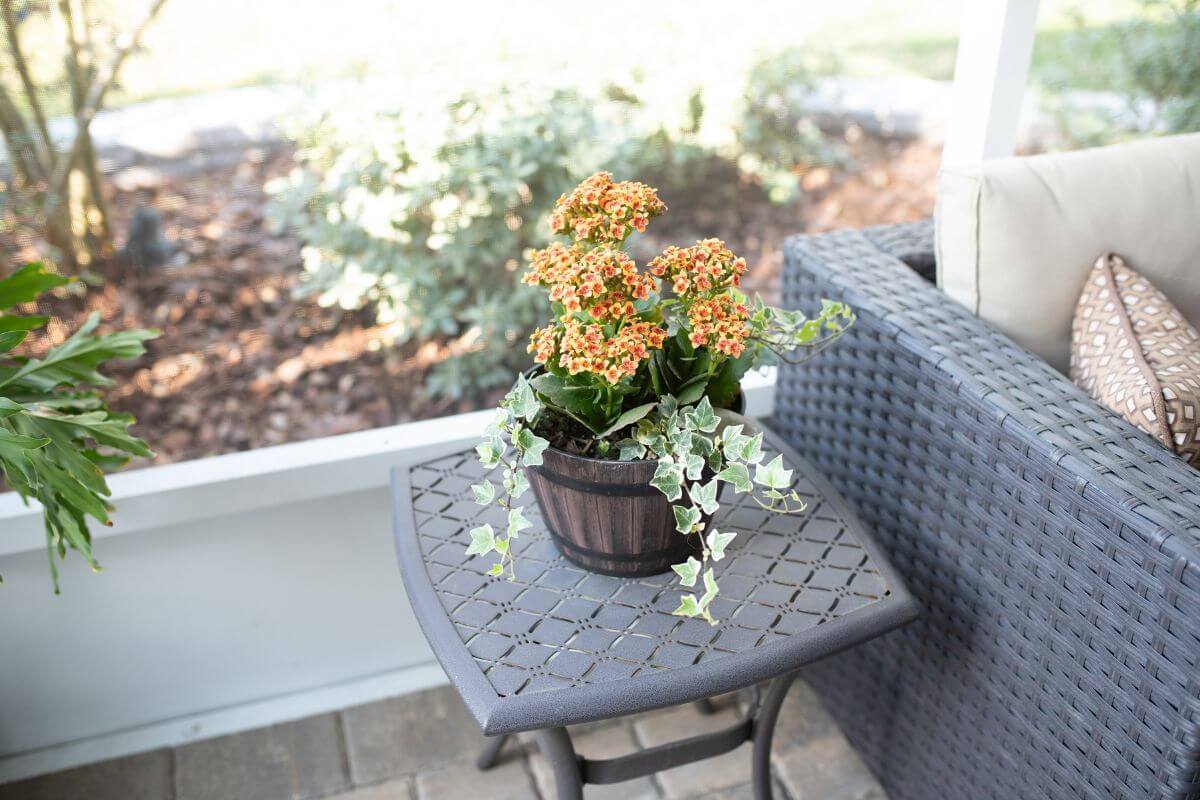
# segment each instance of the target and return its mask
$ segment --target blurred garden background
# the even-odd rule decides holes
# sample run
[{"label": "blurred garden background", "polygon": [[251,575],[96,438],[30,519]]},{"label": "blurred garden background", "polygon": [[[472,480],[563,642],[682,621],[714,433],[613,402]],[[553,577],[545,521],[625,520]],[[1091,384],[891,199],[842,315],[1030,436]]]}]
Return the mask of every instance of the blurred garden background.
[{"label": "blurred garden background", "polygon": [[[546,216],[557,195],[599,168],[654,184],[673,212],[633,245],[643,260],[667,245],[716,234],[752,263],[750,289],[774,295],[782,240],[793,233],[910,220],[930,215],[963,5],[931,0],[866,0],[837,4],[762,2],[737,8],[708,1],[593,8],[584,15],[546,4],[464,2],[446,7],[368,0],[331,5],[303,0],[1,0],[5,41],[0,48],[0,125],[6,145],[0,168],[0,274],[39,259],[81,279],[40,304],[54,318],[45,335],[22,346],[34,355],[61,341],[95,310],[106,328],[156,327],[164,331],[142,359],[119,367],[111,405],[135,414],[163,463],[369,428],[487,406],[525,361],[524,340],[540,312],[536,295],[518,285],[525,252],[547,240]],[[1089,146],[1139,135],[1200,130],[1200,0],[1042,0],[1021,143],[1024,152]]]}]

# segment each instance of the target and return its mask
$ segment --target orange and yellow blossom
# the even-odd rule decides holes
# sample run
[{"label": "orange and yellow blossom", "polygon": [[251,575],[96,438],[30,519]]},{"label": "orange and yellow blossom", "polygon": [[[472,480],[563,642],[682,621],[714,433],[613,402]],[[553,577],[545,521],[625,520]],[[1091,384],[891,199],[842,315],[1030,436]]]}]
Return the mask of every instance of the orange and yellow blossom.
[{"label": "orange and yellow blossom", "polygon": [[720,239],[710,238],[698,242],[694,245],[686,248],[668,246],[661,255],[651,261],[648,267],[653,274],[669,281],[676,294],[683,298],[699,295],[706,295],[739,286],[747,267],[745,259],[735,256]]},{"label": "orange and yellow blossom", "polygon": [[694,347],[702,346],[736,359],[744,351],[749,329],[747,322],[749,315],[748,307],[729,294],[722,294],[714,297],[697,299],[688,306],[687,313],[690,325],[689,338]]},{"label": "orange and yellow blossom", "polygon": [[626,323],[610,336],[606,336],[604,326],[597,324],[587,324],[575,319],[568,319],[561,325],[551,325],[534,332],[528,349],[539,363],[547,363],[557,357],[559,364],[571,374],[592,373],[615,385],[625,378],[635,375],[641,363],[648,358],[651,350],[661,348],[667,334],[664,328],[642,320]]},{"label": "orange and yellow blossom", "polygon": [[584,180],[571,193],[560,196],[550,219],[552,233],[572,235],[579,240],[599,244],[620,243],[634,231],[644,232],[650,219],[665,212],[667,207],[658,197],[655,189],[639,182],[613,182],[611,173],[599,172]]},{"label": "orange and yellow blossom", "polygon": [[563,304],[565,318],[578,311],[586,309],[595,320],[615,320],[635,315],[634,301],[647,299],[656,287],[653,277],[639,272],[633,259],[622,251],[606,247],[599,247],[585,252],[579,245],[567,246],[553,242],[545,248],[534,252],[529,269],[522,280],[529,285],[538,285],[548,288],[550,300]]}]

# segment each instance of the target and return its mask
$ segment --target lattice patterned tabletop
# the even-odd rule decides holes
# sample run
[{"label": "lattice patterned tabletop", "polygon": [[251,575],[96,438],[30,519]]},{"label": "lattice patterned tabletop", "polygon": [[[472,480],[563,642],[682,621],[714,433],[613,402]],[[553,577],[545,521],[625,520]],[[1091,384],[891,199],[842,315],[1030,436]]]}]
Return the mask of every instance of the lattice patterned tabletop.
[{"label": "lattice patterned tabletop", "polygon": [[486,521],[503,528],[503,510],[476,505],[469,487],[484,476],[471,447],[461,444],[392,471],[396,542],[400,565],[413,608],[437,656],[485,733],[494,734],[573,724],[682,703],[741,688],[794,671],[805,664],[905,624],[916,616],[916,605],[855,516],[824,480],[768,431],[767,442],[794,470],[794,486],[809,506],[803,514],[774,515],[725,485],[715,526],[740,533],[715,571],[721,592],[712,609],[718,625],[671,615],[682,590],[673,573],[638,579],[615,578],[585,571],[564,559],[549,538],[530,494],[527,515],[534,525],[516,540],[516,582],[485,574],[494,559],[467,557],[468,530]]}]

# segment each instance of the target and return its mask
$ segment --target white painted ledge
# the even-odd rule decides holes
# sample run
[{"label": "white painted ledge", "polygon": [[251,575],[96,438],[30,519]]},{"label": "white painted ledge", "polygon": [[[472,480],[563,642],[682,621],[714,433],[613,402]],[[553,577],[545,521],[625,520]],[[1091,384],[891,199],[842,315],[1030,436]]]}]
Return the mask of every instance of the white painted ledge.
[{"label": "white painted ledge", "polygon": [[[450,442],[476,440],[493,417],[491,409],[428,420],[125,472],[109,478],[115,512],[112,527],[93,525],[93,537],[104,538],[162,526],[191,522],[300,501],[305,501],[387,486],[389,468],[399,461]],[[0,556],[26,552],[44,547],[40,504],[25,505],[15,493],[0,494]],[[775,369],[750,373],[743,382],[749,416],[768,416],[773,406]],[[145,432],[151,443],[156,432]]]}]

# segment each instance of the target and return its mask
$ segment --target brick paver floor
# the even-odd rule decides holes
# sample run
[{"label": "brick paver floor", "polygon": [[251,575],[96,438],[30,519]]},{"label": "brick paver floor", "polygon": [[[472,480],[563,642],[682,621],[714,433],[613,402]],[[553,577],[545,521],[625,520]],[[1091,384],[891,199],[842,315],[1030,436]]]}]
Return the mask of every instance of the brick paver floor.
[{"label": "brick paver floor", "polygon": [[[459,800],[553,800],[553,778],[529,736],[508,744],[499,763],[490,772],[479,773],[471,762],[485,740],[450,687],[441,687],[286,723],[91,765],[0,786],[0,800]],[[885,794],[805,684],[797,681],[782,709],[772,754],[777,799],[886,800]],[[632,800],[738,800],[751,798],[749,744],[723,756],[621,784],[585,787],[585,798]],[[737,698],[727,697],[716,714],[704,717],[690,705],[573,729],[577,750],[586,757],[607,758],[724,725],[735,717]]]}]

